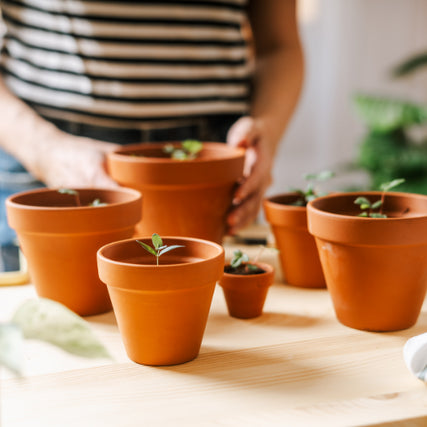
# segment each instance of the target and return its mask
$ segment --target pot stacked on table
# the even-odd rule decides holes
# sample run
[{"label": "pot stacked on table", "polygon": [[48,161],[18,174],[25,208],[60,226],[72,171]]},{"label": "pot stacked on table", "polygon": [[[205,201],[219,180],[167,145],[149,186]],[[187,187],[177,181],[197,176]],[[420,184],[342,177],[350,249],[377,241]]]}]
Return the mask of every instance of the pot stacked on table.
[{"label": "pot stacked on table", "polygon": [[[110,242],[131,237],[134,233],[135,224],[140,220],[142,199],[140,193],[131,189],[104,190],[98,189],[78,189],[83,206],[76,206],[74,197],[44,188],[16,194],[9,197],[6,202],[8,220],[11,227],[16,231],[21,248],[27,260],[30,276],[39,296],[55,300],[63,304],[80,315],[93,315],[111,310],[111,302],[104,284],[99,280],[96,261],[96,252],[103,245]],[[108,204],[104,206],[88,206],[95,198]]]},{"label": "pot stacked on table", "polygon": [[[223,274],[224,258],[224,249],[216,243],[200,239],[173,237],[165,237],[163,241],[165,245],[182,245],[172,252],[165,253],[160,260],[160,265],[156,265],[154,257],[144,251],[135,239],[130,239],[112,243],[101,248],[98,253],[98,262],[100,278],[108,287],[120,331],[129,357],[135,362],[150,365],[170,365],[190,361],[198,355],[205,328],[216,283]],[[150,245],[150,239],[144,237],[143,242]]]},{"label": "pot stacked on table", "polygon": [[280,261],[284,278],[287,284],[299,287],[310,288],[324,288],[326,285],[314,238],[308,231],[307,226],[307,210],[305,206],[297,206],[293,203],[302,197],[297,193],[286,193],[265,199],[263,205],[266,218],[270,225],[274,235],[276,247],[278,248]]},{"label": "pot stacked on table", "polygon": [[308,204],[308,223],[310,232],[315,236],[327,284],[338,320],[345,325],[358,329],[373,331],[390,331],[408,328],[415,324],[419,315],[427,289],[427,196],[404,193],[387,193],[383,207],[386,218],[359,217],[360,209],[354,202],[357,197],[362,196],[373,202],[381,198],[381,192],[369,192],[367,193],[346,193],[330,195],[316,199]]}]

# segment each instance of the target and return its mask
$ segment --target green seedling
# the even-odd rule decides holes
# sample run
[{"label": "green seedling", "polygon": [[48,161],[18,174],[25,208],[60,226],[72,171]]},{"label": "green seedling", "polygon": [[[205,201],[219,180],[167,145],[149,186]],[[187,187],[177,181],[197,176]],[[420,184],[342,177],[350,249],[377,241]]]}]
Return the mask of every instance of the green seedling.
[{"label": "green seedling", "polygon": [[202,149],[203,145],[199,140],[188,139],[181,142],[181,147],[175,147],[171,144],[166,144],[163,149],[164,153],[170,154],[171,158],[179,160],[191,160],[196,158],[198,154]]},{"label": "green seedling", "polygon": [[259,274],[265,271],[260,268],[256,264],[262,252],[266,249],[277,251],[279,251],[275,248],[268,248],[262,245],[261,244],[260,250],[252,262],[250,262],[249,256],[244,252],[239,249],[233,252],[233,257],[231,260],[227,269],[227,273],[236,274]]},{"label": "green seedling", "polygon": [[159,260],[160,256],[167,252],[185,246],[181,245],[173,245],[169,246],[164,244],[161,238],[158,234],[154,233],[152,236],[152,247],[141,241],[140,240],[136,240],[145,250],[156,257],[156,265],[159,266]]},{"label": "green seedling", "polygon": [[[79,192],[75,190],[64,188],[62,188],[57,190],[60,194],[64,194],[71,195],[73,196],[75,200],[76,206],[82,206],[82,205]],[[107,205],[107,203],[101,202],[99,198],[97,198],[87,205],[90,206],[103,206]]]},{"label": "green seedling", "polygon": [[293,204],[295,206],[306,206],[308,202],[326,194],[318,191],[315,187],[316,183],[323,182],[328,180],[335,176],[334,172],[326,170],[316,174],[305,174],[304,179],[308,182],[305,190],[298,189],[294,190],[298,193],[299,197]]},{"label": "green seedling", "polygon": [[366,197],[359,197],[353,202],[358,205],[362,211],[358,216],[362,217],[379,218],[387,218],[387,215],[383,213],[383,208],[385,197],[386,192],[405,182],[405,179],[396,179],[389,182],[381,184],[380,189],[381,187],[382,193],[380,199],[374,202],[370,202]]}]

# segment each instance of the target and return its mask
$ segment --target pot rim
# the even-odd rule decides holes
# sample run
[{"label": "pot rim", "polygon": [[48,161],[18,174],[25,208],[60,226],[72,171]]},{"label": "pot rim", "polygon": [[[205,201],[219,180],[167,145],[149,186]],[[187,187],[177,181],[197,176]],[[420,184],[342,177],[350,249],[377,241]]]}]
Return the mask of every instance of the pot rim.
[{"label": "pot rim", "polygon": [[310,202],[307,207],[308,230],[313,236],[324,240],[356,245],[386,246],[391,245],[422,245],[427,243],[427,234],[423,231],[427,231],[427,196],[412,193],[392,192],[386,193],[386,198],[402,198],[426,204],[426,213],[423,215],[424,207],[415,206],[414,214],[397,217],[379,218],[362,217],[355,215],[337,213],[333,211],[328,211],[325,204],[334,202],[338,199],[355,199],[359,196],[370,196],[381,197],[382,191],[366,191],[364,192],[336,193],[320,197]]},{"label": "pot rim", "polygon": [[169,240],[173,240],[175,244],[180,244],[177,242],[193,242],[198,243],[215,248],[217,251],[214,255],[195,261],[181,263],[165,264],[161,264],[157,265],[153,264],[142,264],[129,262],[119,261],[105,255],[105,252],[114,247],[123,246],[136,241],[137,240],[147,240],[151,243],[151,237],[143,236],[145,237],[135,237],[112,242],[101,247],[97,252],[97,257],[105,262],[119,266],[136,268],[139,269],[157,269],[162,270],[173,267],[176,268],[183,268],[189,265],[199,264],[203,262],[214,260],[224,254],[224,250],[222,246],[212,241],[197,238],[177,236],[163,236],[161,237],[164,243]]},{"label": "pot rim", "polygon": [[[224,271],[224,276],[228,276],[232,277],[241,278],[244,280],[244,278],[263,277],[271,274],[274,273],[274,268],[271,264],[263,262],[254,262],[256,263],[251,263],[249,264],[255,265],[261,268],[261,269],[265,270],[264,273],[252,274],[245,275],[241,274],[237,274],[229,273]],[[231,264],[227,262],[224,266],[224,269]]]},{"label": "pot rim", "polygon": [[142,194],[137,190],[125,187],[110,188],[100,187],[73,187],[69,189],[81,192],[86,192],[90,191],[97,192],[101,194],[112,193],[126,193],[134,197],[129,200],[111,203],[105,205],[93,206],[51,206],[35,205],[28,203],[20,203],[18,199],[35,194],[39,194],[56,193],[62,187],[54,188],[49,188],[43,187],[41,188],[34,189],[11,194],[6,200],[6,204],[13,208],[23,210],[28,210],[47,211],[52,212],[56,211],[60,212],[75,211],[85,211],[94,209],[105,210],[110,208],[113,206],[120,206],[128,204],[129,202],[138,200],[142,198]]},{"label": "pot rim", "polygon": [[197,157],[188,161],[165,157],[141,157],[129,155],[129,152],[136,151],[147,151],[159,148],[167,144],[177,144],[180,142],[170,141],[172,142],[154,143],[144,143],[128,144],[119,148],[118,149],[107,154],[108,158],[118,161],[125,161],[131,163],[151,163],[168,164],[191,164],[210,163],[227,159],[234,159],[244,156],[245,150],[238,147],[232,147],[224,143],[218,142],[203,142],[204,149],[208,151],[223,152],[223,156],[211,158],[203,158]]},{"label": "pot rim", "polygon": [[295,191],[289,191],[291,192],[287,192],[274,195],[264,199],[263,201],[264,205],[267,205],[270,209],[283,210],[293,210],[306,211],[306,206],[301,206],[283,203],[276,201],[282,198],[295,196],[299,195],[299,193]]}]

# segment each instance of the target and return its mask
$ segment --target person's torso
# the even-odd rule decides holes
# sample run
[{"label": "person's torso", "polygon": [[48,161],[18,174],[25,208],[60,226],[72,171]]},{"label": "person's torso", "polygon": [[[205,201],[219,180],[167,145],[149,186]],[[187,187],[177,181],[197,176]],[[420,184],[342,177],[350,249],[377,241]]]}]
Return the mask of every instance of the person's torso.
[{"label": "person's torso", "polygon": [[242,35],[247,0],[211,0],[207,1],[185,0],[122,1],[46,0],[0,0],[6,30],[0,62],[5,82],[11,90],[45,116],[70,119],[75,121],[110,126],[141,126],[144,122],[214,114],[242,114],[247,112],[251,66],[248,60],[248,47]]}]

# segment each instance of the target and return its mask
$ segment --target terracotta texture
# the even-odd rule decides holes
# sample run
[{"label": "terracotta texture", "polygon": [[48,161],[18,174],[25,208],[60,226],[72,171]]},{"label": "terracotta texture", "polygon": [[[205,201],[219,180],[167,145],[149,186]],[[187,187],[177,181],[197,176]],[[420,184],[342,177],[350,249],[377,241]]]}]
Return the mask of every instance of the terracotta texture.
[{"label": "terracotta texture", "polygon": [[404,193],[387,193],[384,205],[384,212],[390,217],[386,218],[367,218],[359,217],[360,209],[353,201],[360,195],[375,201],[381,197],[380,192],[334,194],[317,199],[308,204],[308,222],[310,232],[315,236],[328,287],[338,320],[345,325],[358,329],[373,331],[391,331],[409,328],[416,323],[427,290],[427,196]]},{"label": "terracotta texture", "polygon": [[[149,254],[133,239],[112,243],[98,250],[98,266],[100,279],[107,285],[123,341],[129,358],[138,364],[155,365],[170,365],[183,363],[194,359],[199,352],[216,283],[223,274],[224,260],[224,250],[219,244],[203,240],[188,238],[162,237],[165,245],[185,245],[161,256],[159,266],[155,265],[155,257]],[[151,238],[140,239],[151,246]]]},{"label": "terracotta texture", "polygon": [[103,244],[133,236],[135,224],[140,220],[141,210],[141,196],[139,192],[129,189],[106,190],[98,189],[78,189],[83,206],[98,198],[109,205],[92,207],[88,206],[75,207],[73,196],[59,193],[55,190],[45,188],[15,194],[8,198],[6,204],[8,221],[11,227],[16,230],[20,245],[27,260],[30,276],[39,296],[60,302],[81,316],[98,314],[112,309],[108,293],[97,274],[96,253]]},{"label": "terracotta texture", "polygon": [[151,235],[155,233],[162,235],[169,235],[202,238],[220,243],[224,234],[226,225],[225,221],[226,215],[231,206],[232,199],[236,184],[243,174],[244,150],[236,149],[220,143],[204,143],[204,147],[197,159],[184,161],[171,159],[161,151],[164,144],[141,144],[127,145],[108,155],[108,170],[113,179],[122,185],[139,190],[144,196],[143,213],[143,220],[137,227],[138,235]]},{"label": "terracotta texture", "polygon": [[269,288],[273,284],[274,278],[274,270],[271,265],[263,263],[254,263],[266,272],[264,273],[249,275],[241,275],[226,273],[225,272],[219,283],[222,288],[230,316],[238,318],[246,319],[258,317],[262,314],[264,305]]},{"label": "terracotta texture", "polygon": [[285,193],[263,200],[263,206],[266,218],[270,225],[275,238],[276,246],[279,250],[279,256],[282,269],[287,284],[300,287],[309,288],[324,288],[326,284],[314,238],[308,231],[307,224],[307,207],[290,205],[298,199],[298,193]]}]

